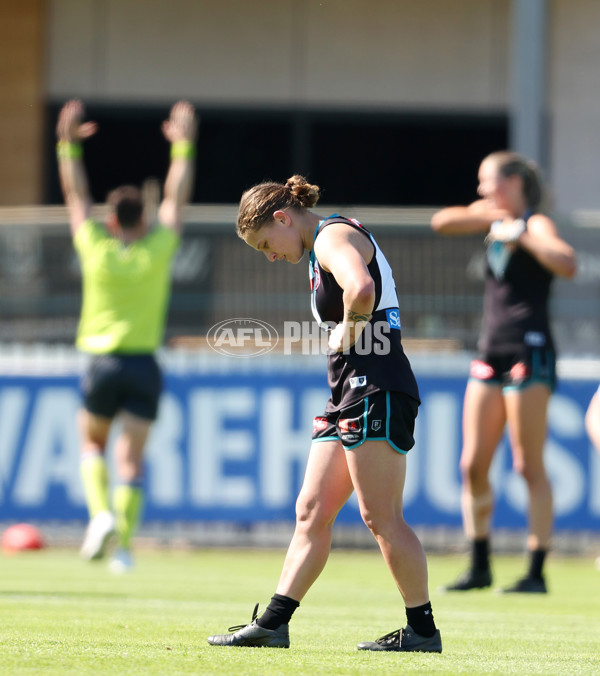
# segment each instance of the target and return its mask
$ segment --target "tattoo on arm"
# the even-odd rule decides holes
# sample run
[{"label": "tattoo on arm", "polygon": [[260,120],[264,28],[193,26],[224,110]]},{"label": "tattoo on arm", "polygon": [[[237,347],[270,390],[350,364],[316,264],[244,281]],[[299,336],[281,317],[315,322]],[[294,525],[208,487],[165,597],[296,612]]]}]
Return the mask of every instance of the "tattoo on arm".
[{"label": "tattoo on arm", "polygon": [[346,317],[348,321],[355,322],[366,322],[370,320],[372,314],[364,314],[356,312],[351,310],[346,310]]}]

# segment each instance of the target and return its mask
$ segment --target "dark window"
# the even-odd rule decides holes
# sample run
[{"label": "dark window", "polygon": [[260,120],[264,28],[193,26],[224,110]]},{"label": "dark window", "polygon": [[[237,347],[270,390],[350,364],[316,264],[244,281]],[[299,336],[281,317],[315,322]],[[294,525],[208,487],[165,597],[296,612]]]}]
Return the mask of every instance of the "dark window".
[{"label": "dark window", "polygon": [[326,191],[322,198],[329,203],[344,203],[405,206],[431,206],[470,202],[476,198],[477,172],[480,161],[487,153],[505,148],[507,141],[507,123],[502,117],[435,115],[426,114],[419,116],[367,114],[316,120],[313,127],[312,144],[312,168]]},{"label": "dark window", "polygon": [[[487,153],[506,147],[508,122],[506,115],[490,114],[473,115],[391,112],[256,110],[199,108],[201,119],[195,188],[192,202],[198,203],[236,203],[245,189],[263,180],[284,180],[294,173],[302,173],[323,188],[323,201],[329,204],[352,204],[403,206],[428,206],[468,202],[476,198],[478,164]],[[169,107],[88,105],[88,118],[96,120],[100,126],[99,133],[85,143],[85,160],[94,201],[103,201],[111,188],[128,183],[140,186],[147,177],[164,179],[168,165],[168,147],[159,128],[168,113]],[[51,105],[48,111],[45,199],[48,203],[62,203],[54,155],[54,131],[59,105]]]}]

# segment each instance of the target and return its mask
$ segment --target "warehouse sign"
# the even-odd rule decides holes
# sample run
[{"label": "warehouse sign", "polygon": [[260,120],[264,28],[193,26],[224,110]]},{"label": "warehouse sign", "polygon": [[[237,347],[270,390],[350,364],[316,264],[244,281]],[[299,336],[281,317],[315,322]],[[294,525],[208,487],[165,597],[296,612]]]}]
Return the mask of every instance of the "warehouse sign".
[{"label": "warehouse sign", "polygon": [[[328,393],[323,372],[303,369],[272,370],[247,368],[240,371],[229,369],[185,374],[167,371],[159,415],[148,444],[145,475],[147,494],[145,521],[232,521],[240,523],[294,519],[294,504],[300,486],[309,448],[313,418],[323,412]],[[79,443],[76,418],[79,405],[78,377],[66,376],[0,376],[0,511],[3,520],[85,520],[86,514],[79,471]],[[423,402],[417,419],[416,446],[409,452],[405,500],[405,515],[411,525],[461,525],[459,460],[461,441],[461,416],[465,377],[417,374]],[[583,429],[585,411],[597,382],[563,380],[552,399],[549,414],[549,432],[545,452],[553,490],[557,529],[600,531],[600,454],[593,451]],[[528,499],[522,478],[513,472],[508,444],[504,438],[493,462],[492,473],[496,501],[495,526],[521,529],[524,525]],[[353,497],[337,518],[340,522],[359,523],[361,519]]]}]

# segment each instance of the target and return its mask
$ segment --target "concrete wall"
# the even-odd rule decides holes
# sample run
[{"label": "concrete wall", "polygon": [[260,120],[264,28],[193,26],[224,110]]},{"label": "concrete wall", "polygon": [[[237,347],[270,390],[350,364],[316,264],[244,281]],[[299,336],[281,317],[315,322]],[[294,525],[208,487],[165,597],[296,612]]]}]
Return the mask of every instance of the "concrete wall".
[{"label": "concrete wall", "polygon": [[600,35],[600,3],[596,0],[554,0],[551,4],[549,83],[551,177],[555,203],[566,212],[582,209],[600,209]]},{"label": "concrete wall", "polygon": [[41,171],[43,116],[43,68],[42,64],[44,27],[43,0],[0,0],[0,204],[25,204],[38,201],[41,188]]},{"label": "concrete wall", "polygon": [[[3,93],[0,114],[3,154],[0,160],[0,204],[20,204],[39,197],[39,139],[41,134],[40,101],[61,101],[70,96],[104,102],[167,102],[186,96],[201,104],[271,106],[381,108],[423,111],[508,112],[510,108],[511,0],[191,0],[25,0],[17,4],[3,0],[0,48]],[[600,3],[596,0],[548,0],[548,175],[556,209],[564,214],[580,209],[599,209],[600,139],[597,128],[600,117]],[[39,64],[42,46],[41,21],[46,24],[44,72]],[[19,140],[10,130],[18,119]]]},{"label": "concrete wall", "polygon": [[203,102],[306,105],[401,106],[499,109],[506,105],[506,65],[509,4],[504,0],[419,0],[263,0],[255,3],[244,0],[162,0],[146,4],[138,0],[99,0],[83,3],[77,0],[55,0],[50,2],[48,94],[55,99],[75,94],[102,99],[148,100],[169,99],[184,95]]}]

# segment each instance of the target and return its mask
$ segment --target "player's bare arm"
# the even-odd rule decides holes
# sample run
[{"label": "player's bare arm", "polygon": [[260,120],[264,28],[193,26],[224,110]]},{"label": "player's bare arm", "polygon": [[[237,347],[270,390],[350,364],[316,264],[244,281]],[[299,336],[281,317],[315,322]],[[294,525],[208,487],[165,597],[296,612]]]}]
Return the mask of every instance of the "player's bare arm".
[{"label": "player's bare arm", "polygon": [[375,284],[367,268],[367,263],[373,255],[373,245],[367,237],[344,224],[332,224],[315,240],[315,254],[321,266],[333,274],[337,282],[343,290],[344,318],[334,329],[330,335],[329,344],[330,349],[337,351],[345,349],[356,342],[372,315],[375,298]]},{"label": "player's bare arm", "polygon": [[481,199],[465,206],[453,206],[444,208],[433,215],[431,222],[431,228],[441,235],[467,235],[487,232],[495,221],[502,220],[508,216],[506,211],[490,207],[486,200]]},{"label": "player's bare arm", "polygon": [[518,239],[518,244],[529,251],[541,264],[554,274],[566,278],[571,278],[575,275],[577,266],[575,250],[561,238],[553,221],[546,216],[538,214],[531,217],[528,223],[528,227]]},{"label": "player's bare arm", "polygon": [[83,103],[78,100],[70,100],[64,105],[59,114],[56,131],[57,135],[57,153],[59,176],[64,199],[68,209],[71,231],[73,236],[81,224],[89,217],[91,208],[91,200],[87,176],[83,162],[83,153],[82,142],[97,132],[97,124],[93,122],[83,122],[85,111]]},{"label": "player's bare arm", "polygon": [[162,124],[162,131],[165,137],[171,144],[171,161],[164,187],[164,196],[159,208],[158,217],[162,225],[173,228],[180,233],[182,228],[182,207],[189,202],[193,191],[198,121],[194,107],[189,102],[179,101],[172,107],[169,118]]}]

